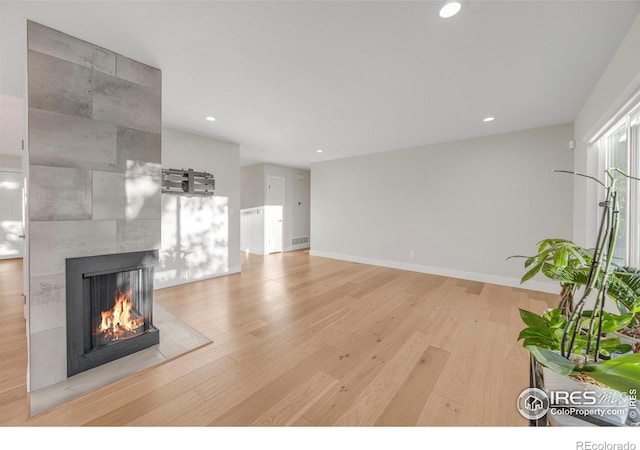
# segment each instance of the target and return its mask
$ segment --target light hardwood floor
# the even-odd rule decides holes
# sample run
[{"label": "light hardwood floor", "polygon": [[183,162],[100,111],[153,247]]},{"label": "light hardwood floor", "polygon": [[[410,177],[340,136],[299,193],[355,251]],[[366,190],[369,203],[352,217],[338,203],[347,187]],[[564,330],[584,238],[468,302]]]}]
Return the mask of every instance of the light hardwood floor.
[{"label": "light hardwood floor", "polygon": [[517,396],[528,384],[528,355],[516,339],[522,326],[518,313],[519,307],[539,312],[557,302],[556,296],[525,290],[320,258],[299,251],[262,257],[243,255],[243,273],[155,291],[154,299],[174,315],[213,341],[209,345],[98,390],[35,417],[28,418],[25,385],[27,350],[21,298],[22,260],[0,261],[0,426],[396,426],[528,426],[515,407]]}]

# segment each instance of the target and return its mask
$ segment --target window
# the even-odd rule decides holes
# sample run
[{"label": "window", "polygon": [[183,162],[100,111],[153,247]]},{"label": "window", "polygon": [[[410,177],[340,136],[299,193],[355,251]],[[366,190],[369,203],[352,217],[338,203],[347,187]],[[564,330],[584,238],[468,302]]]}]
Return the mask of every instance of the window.
[{"label": "window", "polygon": [[[615,167],[636,178],[640,178],[640,104],[638,104],[606,133],[598,142],[598,146],[603,152],[604,162],[607,168]],[[620,227],[614,255],[618,263],[640,267],[640,181],[632,180],[619,176],[617,181],[619,194],[620,218]]]}]

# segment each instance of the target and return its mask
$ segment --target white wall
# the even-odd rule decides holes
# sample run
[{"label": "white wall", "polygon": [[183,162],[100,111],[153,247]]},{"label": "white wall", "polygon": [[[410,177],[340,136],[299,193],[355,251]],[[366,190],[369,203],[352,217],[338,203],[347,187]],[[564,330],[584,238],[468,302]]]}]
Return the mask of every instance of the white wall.
[{"label": "white wall", "polygon": [[24,101],[20,98],[0,94],[0,259],[13,258],[20,258],[24,256],[24,242],[19,236],[24,233],[22,221],[22,157],[21,143],[24,133]]},{"label": "white wall", "polygon": [[24,255],[24,241],[20,236],[24,234],[23,223],[23,210],[22,205],[23,193],[22,189],[23,185],[23,180],[22,173],[18,171],[6,171],[0,167],[0,259],[22,258]]},{"label": "white wall", "polygon": [[258,164],[249,166],[241,167],[240,171],[241,175],[241,209],[243,210],[256,207],[262,207],[265,203],[264,176],[264,164]]},{"label": "white wall", "polygon": [[212,173],[216,182],[215,196],[211,197],[189,197],[162,193],[162,247],[160,253],[160,264],[156,271],[156,287],[160,288],[240,271],[240,180],[239,145],[169,128],[163,128],[162,145],[162,168],[187,169]]},{"label": "white wall", "polygon": [[[575,122],[576,148],[574,159],[575,170],[597,176],[598,157],[594,148],[589,148],[587,142],[605,126],[635,93],[640,90],[640,15],[639,15],[589,97]],[[574,240],[581,245],[592,247],[595,242],[597,225],[595,220],[600,212],[593,199],[597,197],[597,186],[583,179],[576,179],[574,183]]]},{"label": "white wall", "polygon": [[245,252],[262,255],[267,255],[265,243],[265,209],[262,205],[261,207],[249,208],[241,210],[241,240],[240,249]]},{"label": "white wall", "polygon": [[[8,95],[0,94],[0,167],[8,167],[20,169],[21,165],[20,161],[22,152],[21,147],[21,142],[24,138],[24,99]],[[16,157],[19,161],[17,167],[15,164]]]},{"label": "white wall", "polygon": [[0,152],[0,259],[20,258],[24,257],[24,240],[19,236],[24,234],[22,211],[22,187],[23,183],[22,170],[22,161],[20,156],[10,155],[5,155]]},{"label": "white wall", "polygon": [[307,170],[300,169],[269,164],[264,164],[265,180],[269,175],[283,177],[285,181],[284,206],[283,217],[284,221],[283,230],[283,247],[284,251],[289,251],[309,247],[309,244],[292,245],[292,239],[298,237],[310,237],[310,179],[311,173]]},{"label": "white wall", "polygon": [[264,169],[264,164],[257,164],[249,166],[240,167],[241,189],[241,242],[240,247],[241,251],[261,255],[267,255],[265,240],[265,203],[266,193],[264,187],[265,180]]},{"label": "white wall", "polygon": [[242,238],[241,248],[255,254],[265,254],[266,250],[265,239],[265,213],[267,184],[268,176],[276,176],[284,178],[285,184],[283,220],[283,251],[291,251],[310,247],[308,243],[293,245],[292,238],[310,237],[310,180],[311,174],[309,170],[269,164],[257,164],[241,168],[242,190]]},{"label": "white wall", "polygon": [[[311,205],[311,254],[508,285],[518,285],[523,272],[522,260],[504,261],[509,255],[534,253],[537,242],[548,237],[572,238],[572,176],[563,174],[550,173],[550,169],[573,169],[573,156],[567,142],[574,137],[571,123],[512,133],[312,164]],[[556,292],[557,284],[541,279],[529,282],[525,287]]]}]

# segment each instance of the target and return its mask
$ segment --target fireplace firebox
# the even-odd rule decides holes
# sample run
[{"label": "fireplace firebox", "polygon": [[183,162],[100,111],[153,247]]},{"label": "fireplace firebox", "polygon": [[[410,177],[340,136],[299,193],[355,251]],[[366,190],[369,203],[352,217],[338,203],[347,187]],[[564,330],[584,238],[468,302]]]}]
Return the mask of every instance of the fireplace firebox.
[{"label": "fireplace firebox", "polygon": [[154,269],[158,260],[158,251],[139,252],[72,258],[66,259],[66,273],[67,361],[67,376],[71,376],[136,352],[159,343],[159,330],[153,326],[152,316],[153,306],[153,285]]}]

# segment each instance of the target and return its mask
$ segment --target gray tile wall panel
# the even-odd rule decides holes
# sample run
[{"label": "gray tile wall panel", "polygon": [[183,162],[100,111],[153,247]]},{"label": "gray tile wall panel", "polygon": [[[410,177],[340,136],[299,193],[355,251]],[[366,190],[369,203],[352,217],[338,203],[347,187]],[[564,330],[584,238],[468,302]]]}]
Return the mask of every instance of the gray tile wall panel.
[{"label": "gray tile wall panel", "polygon": [[161,240],[161,221],[159,220],[146,220],[118,221],[118,252],[129,252],[142,251],[160,248]]},{"label": "gray tile wall panel", "polygon": [[73,167],[106,171],[117,171],[117,146],[118,138],[117,125],[37,109],[29,108],[29,152],[31,164],[66,167]]},{"label": "gray tile wall panel", "polygon": [[117,153],[118,169],[123,172],[135,165],[141,163],[155,163],[155,170],[161,170],[161,135],[157,133],[153,133],[129,128],[119,127],[117,134]]},{"label": "gray tile wall panel", "polygon": [[57,383],[66,379],[66,327],[58,328],[30,334],[30,356],[29,360],[30,368],[30,387],[32,391]]},{"label": "gray tile wall panel", "polygon": [[28,21],[28,49],[52,56],[85,67],[107,73],[114,76],[116,72],[116,54],[113,52],[57,31],[32,21]]},{"label": "gray tile wall panel", "polygon": [[28,73],[29,107],[50,111],[55,111],[63,114],[91,118],[92,112],[92,70],[78,65],[30,50],[28,50]]},{"label": "gray tile wall panel", "polygon": [[92,213],[92,174],[88,170],[71,168],[30,165],[29,188],[30,195],[29,208],[31,221],[70,220],[86,220],[91,219]]},{"label": "gray tile wall panel", "polygon": [[30,242],[30,269],[32,277],[44,276],[65,273],[66,266],[65,259],[71,257],[89,256],[116,253],[117,241],[117,221],[52,221],[50,222],[31,222],[30,228],[31,237]]},{"label": "gray tile wall panel", "polygon": [[127,198],[125,191],[125,175],[120,173],[114,173],[93,171],[93,220],[126,219]]},{"label": "gray tile wall panel", "polygon": [[161,91],[161,71],[158,69],[141,63],[121,55],[117,55],[117,68],[116,77],[133,82],[147,87],[156,91]]},{"label": "gray tile wall panel", "polygon": [[93,87],[93,119],[123,126],[157,133],[161,133],[161,96],[160,92],[95,71]]},{"label": "gray tile wall panel", "polygon": [[30,333],[36,333],[47,330],[66,326],[66,286],[65,273],[60,274],[40,277],[32,277],[30,281],[30,302],[29,307],[30,329]]}]

